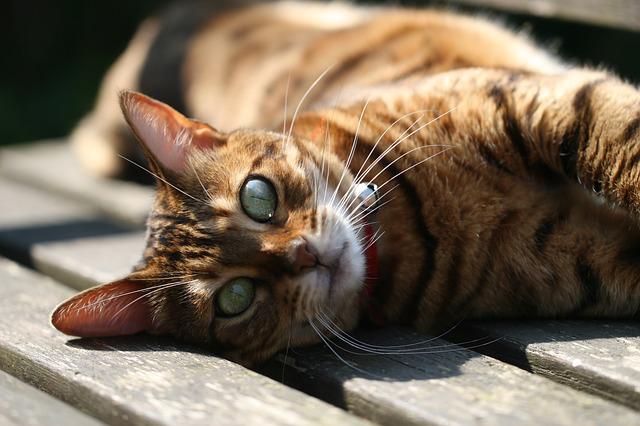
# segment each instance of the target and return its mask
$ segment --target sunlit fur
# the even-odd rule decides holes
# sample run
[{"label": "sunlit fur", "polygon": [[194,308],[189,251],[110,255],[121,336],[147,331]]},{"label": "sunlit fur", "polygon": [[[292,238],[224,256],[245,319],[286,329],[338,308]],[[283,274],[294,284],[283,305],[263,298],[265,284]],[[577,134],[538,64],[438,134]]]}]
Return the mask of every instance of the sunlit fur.
[{"label": "sunlit fur", "polygon": [[[345,174],[333,203],[329,203],[345,168],[342,162],[313,143],[295,138],[287,142],[283,135],[267,132],[237,131],[229,134],[223,146],[214,150],[197,151],[191,156],[185,173],[171,178],[174,185],[194,197],[189,197],[167,185],[160,185],[155,204],[148,222],[149,239],[142,276],[151,283],[154,277],[189,275],[188,283],[151,294],[156,332],[172,334],[189,341],[213,346],[236,360],[246,362],[263,359],[282,347],[290,338],[293,345],[306,344],[318,340],[307,320],[320,309],[331,313],[338,322],[349,328],[355,326],[359,316],[358,301],[364,275],[361,231],[348,222],[345,212],[336,207],[354,179],[349,172]],[[242,210],[239,201],[239,191],[246,178],[252,175],[263,176],[271,181],[277,190],[279,203],[274,218],[267,224],[254,221]],[[252,277],[258,283],[254,303],[241,315],[229,318],[216,317],[214,299],[223,284],[236,277]],[[320,266],[297,273],[292,270],[293,257],[292,248],[299,239],[305,239],[317,250]]]},{"label": "sunlit fur", "polygon": [[[605,72],[567,67],[520,36],[482,20],[442,12],[280,2],[215,14],[188,44],[181,75],[180,86],[187,113],[227,133],[224,146],[193,153],[183,173],[165,178],[181,191],[161,182],[149,223],[149,246],[137,277],[152,286],[175,281],[174,287],[160,287],[149,296],[154,308],[154,332],[172,334],[248,364],[265,359],[278,350],[319,340],[311,324],[328,336],[328,319],[346,331],[353,328],[362,314],[358,294],[366,275],[361,223],[369,219],[355,212],[351,190],[355,178],[379,184],[383,204],[375,219],[384,235],[379,239],[380,279],[373,296],[388,323],[410,324],[422,330],[443,330],[465,318],[508,317],[637,317],[640,305],[640,235],[636,220],[640,207],[638,152],[640,145],[640,92]],[[239,187],[251,173],[272,179],[281,202],[272,224],[253,222],[238,206]],[[240,276],[255,277],[259,282],[255,304],[236,318],[215,318],[214,295],[227,280]],[[123,127],[107,111],[117,107],[116,94],[105,90],[94,112],[78,128],[76,136],[93,126],[92,137],[74,139],[77,146],[113,146]],[[344,248],[332,285],[323,267],[293,274],[290,249],[298,238],[307,238],[321,252],[322,262],[330,265]],[[134,88],[140,65],[125,54],[109,76],[119,75],[122,88]],[[130,49],[149,50],[145,30],[162,28],[162,22],[150,21]],[[102,174],[118,173],[124,162],[101,168],[85,157],[86,164]],[[305,7],[325,11],[315,20],[306,19]],[[232,130],[248,127],[270,130]]]}]

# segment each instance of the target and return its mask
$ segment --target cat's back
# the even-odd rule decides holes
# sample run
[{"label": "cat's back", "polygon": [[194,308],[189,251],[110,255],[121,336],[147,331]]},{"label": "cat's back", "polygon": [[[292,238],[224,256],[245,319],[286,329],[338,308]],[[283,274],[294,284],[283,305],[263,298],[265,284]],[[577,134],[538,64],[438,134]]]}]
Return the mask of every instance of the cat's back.
[{"label": "cat's back", "polygon": [[336,105],[374,87],[411,88],[416,81],[433,74],[459,68],[474,67],[507,68],[545,72],[559,67],[555,60],[531,44],[527,40],[485,20],[442,11],[384,7],[357,6],[340,2],[325,3],[293,1],[261,2],[249,1],[182,2],[144,23],[126,51],[107,74],[95,109],[78,127],[73,135],[74,143],[84,161],[95,171],[103,175],[117,175],[122,165],[116,160],[105,162],[105,158],[113,158],[110,152],[128,152],[129,142],[122,138],[123,123],[117,108],[117,91],[124,89],[134,89],[165,102],[191,116],[207,122],[224,131],[240,127],[278,128],[285,117],[285,104],[289,105],[286,114],[290,117],[298,103],[318,77],[322,76],[308,96],[305,105]]},{"label": "cat's back", "polygon": [[[523,38],[484,20],[441,11],[386,7],[357,6],[341,2],[321,3],[313,2],[283,1],[232,9],[212,16],[186,47],[182,64],[182,102],[188,112],[209,121],[224,131],[242,127],[273,127],[281,124],[286,94],[293,107],[318,77],[325,73],[309,97],[308,102],[340,103],[340,93],[353,88],[395,85],[410,85],[412,81],[431,74],[466,67],[514,68],[541,71],[555,67],[554,61]],[[219,100],[223,106],[211,100]]]}]

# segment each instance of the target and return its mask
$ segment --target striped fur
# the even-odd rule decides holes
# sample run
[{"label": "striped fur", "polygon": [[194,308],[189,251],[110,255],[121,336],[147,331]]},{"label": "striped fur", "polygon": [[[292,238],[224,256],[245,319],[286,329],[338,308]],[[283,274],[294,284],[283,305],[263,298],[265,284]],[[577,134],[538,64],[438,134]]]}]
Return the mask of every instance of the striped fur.
[{"label": "striped fur", "polygon": [[[640,91],[607,73],[567,67],[522,37],[479,19],[444,12],[283,1],[218,12],[203,19],[182,43],[165,81],[152,62],[162,47],[163,22],[148,20],[107,77],[95,109],[77,128],[73,140],[86,164],[101,175],[116,175],[124,170],[112,153],[135,154],[121,142],[123,122],[117,119],[114,87],[138,89],[160,84],[157,92],[192,116],[211,124],[227,136],[224,146],[190,156],[191,169],[167,179],[205,204],[161,184],[149,222],[149,240],[144,262],[137,274],[149,280],[177,273],[201,274],[197,282],[151,295],[156,331],[213,347],[244,364],[263,360],[287,344],[300,345],[318,341],[308,323],[319,306],[346,330],[355,327],[360,317],[359,288],[364,278],[361,231],[346,223],[342,213],[326,202],[334,187],[343,196],[363,166],[373,165],[363,178],[391,191],[377,218],[384,233],[379,242],[381,280],[373,295],[389,322],[411,324],[422,330],[438,331],[464,318],[567,317],[638,317],[640,305],[640,236],[636,217],[640,211]],[[292,273],[290,247],[301,236],[322,245],[339,239],[346,235],[352,273],[339,301],[319,295],[313,279]],[[250,173],[271,177],[284,204],[271,225],[255,224],[238,209],[238,187]],[[249,313],[228,321],[215,318],[211,300],[225,279],[249,275],[264,282]],[[282,134],[307,90],[324,73],[300,108],[289,143]],[[327,193],[316,177],[327,175]]]}]

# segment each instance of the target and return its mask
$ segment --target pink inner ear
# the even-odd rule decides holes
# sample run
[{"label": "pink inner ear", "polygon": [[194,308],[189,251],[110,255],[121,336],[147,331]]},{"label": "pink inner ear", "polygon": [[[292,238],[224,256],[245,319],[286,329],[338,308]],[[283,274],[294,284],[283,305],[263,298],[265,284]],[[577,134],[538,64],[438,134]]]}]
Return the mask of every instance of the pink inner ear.
[{"label": "pink inner ear", "polygon": [[57,307],[52,316],[52,324],[60,331],[69,335],[81,337],[99,337],[129,335],[151,330],[152,326],[151,311],[147,302],[146,293],[141,285],[132,281],[125,279],[87,290],[74,296]]},{"label": "pink inner ear", "polygon": [[121,105],[126,118],[133,130],[164,169],[176,172],[182,172],[186,165],[186,156],[192,148],[210,148],[218,144],[220,140],[219,135],[215,130],[206,124],[190,120],[169,106],[139,93],[133,92],[123,92],[121,96]]}]

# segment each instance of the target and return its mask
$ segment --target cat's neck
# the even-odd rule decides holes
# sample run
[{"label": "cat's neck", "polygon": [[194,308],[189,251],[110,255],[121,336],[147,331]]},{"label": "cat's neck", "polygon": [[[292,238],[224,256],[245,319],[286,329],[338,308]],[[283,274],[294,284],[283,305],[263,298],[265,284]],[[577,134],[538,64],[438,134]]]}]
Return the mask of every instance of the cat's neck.
[{"label": "cat's neck", "polygon": [[386,322],[385,316],[380,306],[375,297],[375,293],[380,282],[380,267],[377,236],[380,230],[370,222],[364,225],[364,241],[368,242],[364,251],[365,261],[365,277],[362,291],[360,299],[363,315],[372,323],[377,326],[384,326]]},{"label": "cat's neck", "polygon": [[295,126],[295,135],[311,141],[321,153],[326,141],[330,141],[331,152],[358,178],[378,185],[382,199],[374,219],[366,218],[366,222],[374,222],[379,229],[380,237],[376,243],[378,270],[378,279],[372,291],[371,300],[377,310],[391,323],[410,321],[398,306],[403,306],[398,302],[406,297],[406,290],[413,282],[409,274],[398,274],[400,264],[406,264],[409,260],[402,254],[405,247],[418,247],[412,256],[425,255],[419,247],[426,247],[430,251],[433,244],[423,239],[430,235],[429,231],[423,232],[423,212],[431,207],[422,193],[429,193],[431,183],[416,173],[420,168],[412,168],[416,164],[434,153],[412,156],[407,154],[421,144],[417,138],[409,137],[399,144],[395,144],[411,131],[403,133],[411,120],[397,120],[408,113],[401,111],[386,111],[385,106],[372,101],[363,115],[362,125],[358,126],[363,105],[355,106],[347,111],[341,109],[310,112],[301,115]]}]

